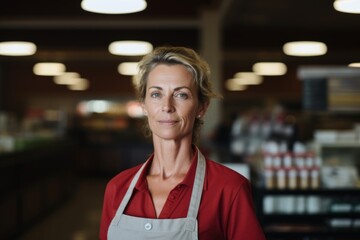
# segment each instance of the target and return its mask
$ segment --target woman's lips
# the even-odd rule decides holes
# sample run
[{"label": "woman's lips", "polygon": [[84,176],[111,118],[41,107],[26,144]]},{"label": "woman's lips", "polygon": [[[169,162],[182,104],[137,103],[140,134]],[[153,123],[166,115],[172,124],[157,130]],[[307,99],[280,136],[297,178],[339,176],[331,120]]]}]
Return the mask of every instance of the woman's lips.
[{"label": "woman's lips", "polygon": [[173,125],[177,123],[179,121],[173,120],[160,120],[159,122],[160,124],[169,125]]}]

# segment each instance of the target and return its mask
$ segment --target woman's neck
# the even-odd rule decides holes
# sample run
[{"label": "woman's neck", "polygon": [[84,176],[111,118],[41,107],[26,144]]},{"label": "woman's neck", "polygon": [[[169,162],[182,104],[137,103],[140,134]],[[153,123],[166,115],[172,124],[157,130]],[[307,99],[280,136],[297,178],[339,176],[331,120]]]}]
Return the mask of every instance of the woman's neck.
[{"label": "woman's neck", "polygon": [[191,162],[193,158],[193,151],[191,141],[191,139],[184,139],[180,141],[170,141],[159,139],[153,138],[154,146],[154,157],[151,168],[150,167],[149,175],[156,175],[160,177],[164,180],[171,177],[177,177],[186,175],[187,172],[191,165]]}]

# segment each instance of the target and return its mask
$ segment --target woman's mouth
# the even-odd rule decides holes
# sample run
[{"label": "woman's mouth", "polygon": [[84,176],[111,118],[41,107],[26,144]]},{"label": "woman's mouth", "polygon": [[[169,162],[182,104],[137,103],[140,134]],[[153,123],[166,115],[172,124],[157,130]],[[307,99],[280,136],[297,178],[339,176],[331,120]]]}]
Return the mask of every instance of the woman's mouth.
[{"label": "woman's mouth", "polygon": [[159,123],[165,125],[173,125],[177,123],[179,121],[173,120],[160,120]]}]

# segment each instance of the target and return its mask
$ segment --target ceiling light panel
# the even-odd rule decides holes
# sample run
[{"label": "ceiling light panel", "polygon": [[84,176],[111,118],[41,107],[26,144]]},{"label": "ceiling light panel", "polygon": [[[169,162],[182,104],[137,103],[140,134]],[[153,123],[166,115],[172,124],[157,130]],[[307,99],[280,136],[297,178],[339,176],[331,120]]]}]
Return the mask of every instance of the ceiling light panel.
[{"label": "ceiling light panel", "polygon": [[355,63],[351,63],[347,66],[352,67],[360,67],[360,62],[353,62]]},{"label": "ceiling light panel", "polygon": [[138,62],[122,62],[124,63],[120,63],[118,67],[118,72],[123,75],[133,76],[137,74],[138,72]]},{"label": "ceiling light panel", "polygon": [[11,56],[27,56],[35,54],[35,53],[37,49],[35,44],[31,42],[21,41],[7,41],[5,42],[0,42],[0,55]]},{"label": "ceiling light panel", "polygon": [[242,91],[247,89],[247,87],[248,86],[239,84],[234,80],[236,79],[228,79],[225,84],[226,89],[230,91]]},{"label": "ceiling light panel", "polygon": [[333,4],[334,9],[340,12],[356,14],[360,14],[360,1],[358,0],[336,0]]},{"label": "ceiling light panel", "polygon": [[107,14],[125,14],[139,12],[144,10],[147,6],[147,4],[145,0],[105,0],[107,1],[101,0],[84,0],[81,2],[81,6],[83,10],[96,13]]},{"label": "ceiling light panel", "polygon": [[74,72],[66,72],[58,76],[54,76],[54,81],[56,84],[63,85],[69,85],[74,83],[74,79],[76,79],[80,78],[80,75],[78,73]]},{"label": "ceiling light panel", "polygon": [[83,78],[73,78],[72,81],[72,83],[67,85],[67,86],[70,90],[79,91],[83,91],[87,89],[88,89],[89,85],[89,81],[87,79]]},{"label": "ceiling light panel", "polygon": [[283,49],[284,53],[291,56],[318,56],[326,54],[327,51],[327,47],[325,43],[314,41],[295,41],[293,42],[289,42],[285,44],[284,43]]},{"label": "ceiling light panel", "polygon": [[285,64],[280,62],[258,62],[260,63],[255,63],[253,66],[253,72],[257,74],[257,75],[268,76],[278,76],[283,75],[287,72],[287,68]]},{"label": "ceiling light panel", "polygon": [[238,84],[245,85],[254,85],[261,84],[263,80],[263,77],[256,74],[252,72],[239,72],[234,75],[234,81],[238,83]]},{"label": "ceiling light panel", "polygon": [[64,64],[55,62],[41,62],[34,65],[33,70],[33,71],[35,75],[44,76],[57,76],[62,74],[65,72],[66,68]]},{"label": "ceiling light panel", "polygon": [[138,56],[145,55],[150,52],[152,51],[153,47],[151,43],[143,41],[114,41],[116,42],[112,42],[109,46],[108,49],[110,53],[115,55],[132,56]]}]

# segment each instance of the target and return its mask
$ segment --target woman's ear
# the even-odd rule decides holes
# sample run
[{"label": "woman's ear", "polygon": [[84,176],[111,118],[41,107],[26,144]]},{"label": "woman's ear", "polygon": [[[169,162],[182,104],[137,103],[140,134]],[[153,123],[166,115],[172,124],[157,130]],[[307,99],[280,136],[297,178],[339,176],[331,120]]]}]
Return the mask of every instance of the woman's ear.
[{"label": "woman's ear", "polygon": [[208,108],[209,104],[209,102],[204,102],[206,103],[201,104],[199,107],[197,114],[198,118],[200,118],[204,116]]},{"label": "woman's ear", "polygon": [[145,104],[143,103],[141,103],[142,110],[144,115],[147,116],[148,114],[147,109],[146,111]]}]

